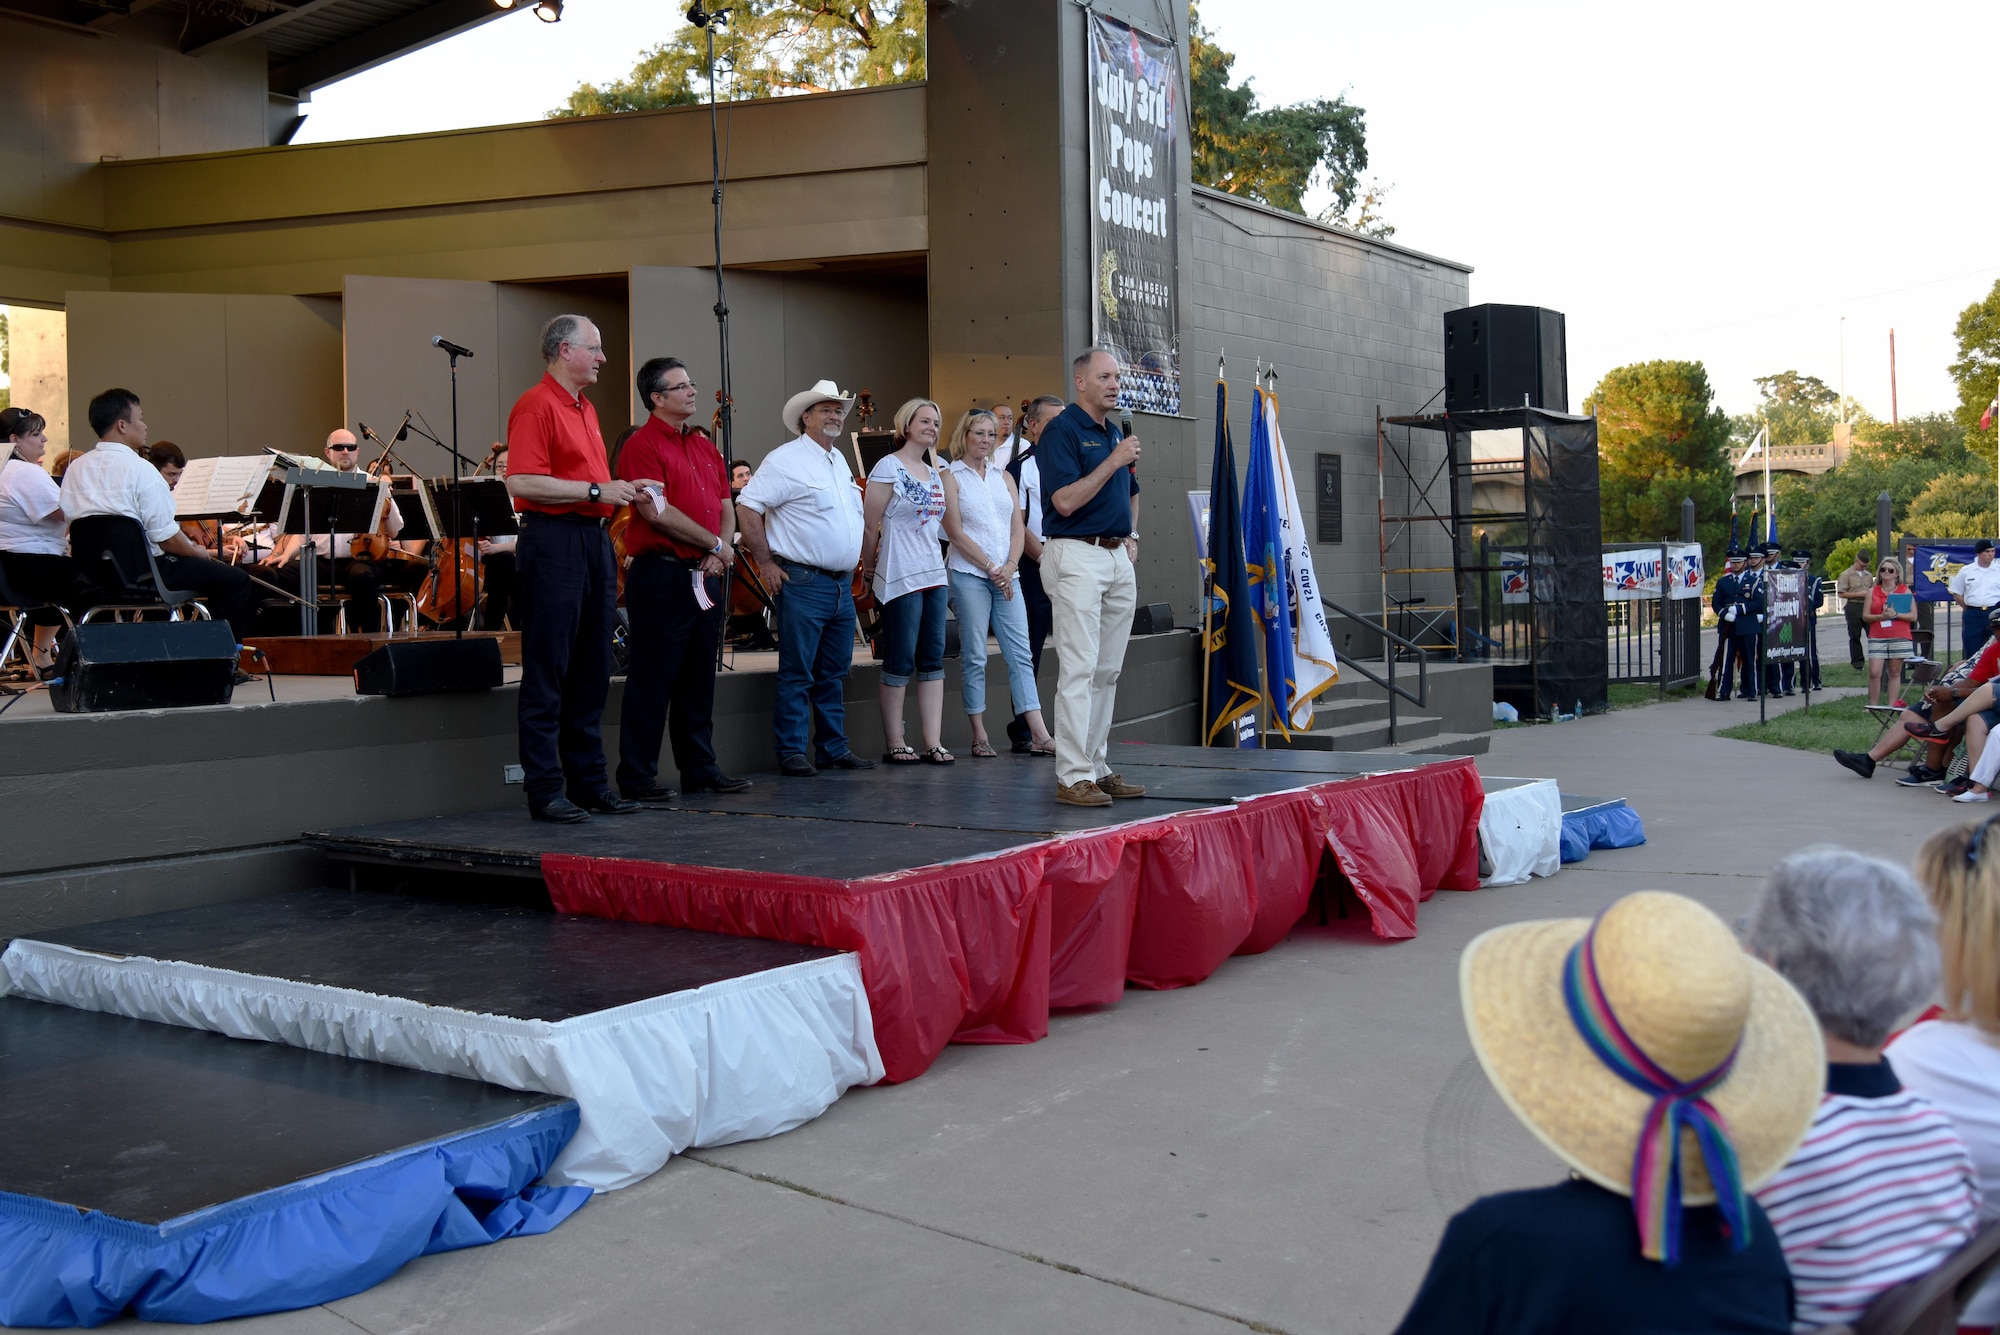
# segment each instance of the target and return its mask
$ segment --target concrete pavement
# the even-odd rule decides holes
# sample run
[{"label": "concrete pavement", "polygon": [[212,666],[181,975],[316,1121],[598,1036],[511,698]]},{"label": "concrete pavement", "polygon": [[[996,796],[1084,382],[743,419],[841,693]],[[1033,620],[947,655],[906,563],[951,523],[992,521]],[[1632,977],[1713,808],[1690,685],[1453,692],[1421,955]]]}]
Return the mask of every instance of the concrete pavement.
[{"label": "concrete pavement", "polygon": [[1505,1110],[1474,1062],[1460,1020],[1455,973],[1462,946],[1486,927],[1526,918],[1589,914],[1628,890],[1663,887],[1691,895],[1733,919],[1774,860],[1802,845],[1832,841],[1904,861],[1931,829],[1984,812],[1893,785],[1888,770],[1865,784],[1823,756],[1707,736],[1714,728],[1754,717],[1755,706],[1695,700],[1496,734],[1483,773],[1557,777],[1569,793],[1625,796],[1646,820],[1650,841],[1524,886],[1437,896],[1423,908],[1416,940],[1384,945],[1355,923],[1302,927],[1268,955],[1233,960],[1202,986],[1168,994],[1129,990],[1118,1007],[1057,1018],[1046,1041],[1025,1047],[951,1047],[929,1074],[907,1085],[854,1091],[815,1123],[773,1140],[694,1153],[639,1186],[594,1201],[552,1236],[418,1261],[375,1290],[316,1309],[238,1323],[258,1335],[478,1331],[916,1332],[1189,1331],[1384,1332],[1401,1316],[1448,1215],[1481,1193],[1555,1180],[1560,1167]]}]

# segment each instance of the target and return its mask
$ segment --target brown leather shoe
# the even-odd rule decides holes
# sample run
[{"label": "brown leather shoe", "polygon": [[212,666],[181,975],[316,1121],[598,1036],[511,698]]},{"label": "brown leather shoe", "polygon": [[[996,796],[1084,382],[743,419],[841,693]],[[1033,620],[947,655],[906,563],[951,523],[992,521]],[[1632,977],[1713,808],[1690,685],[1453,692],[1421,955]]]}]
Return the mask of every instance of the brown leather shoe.
[{"label": "brown leather shoe", "polygon": [[1136,798],[1144,796],[1146,789],[1142,786],[1125,782],[1120,775],[1114,773],[1102,777],[1096,780],[1096,786],[1102,792],[1114,798]]},{"label": "brown leather shoe", "polygon": [[1087,807],[1104,807],[1112,805],[1112,798],[1099,788],[1098,784],[1086,780],[1070,785],[1058,785],[1057,800],[1063,803]]}]

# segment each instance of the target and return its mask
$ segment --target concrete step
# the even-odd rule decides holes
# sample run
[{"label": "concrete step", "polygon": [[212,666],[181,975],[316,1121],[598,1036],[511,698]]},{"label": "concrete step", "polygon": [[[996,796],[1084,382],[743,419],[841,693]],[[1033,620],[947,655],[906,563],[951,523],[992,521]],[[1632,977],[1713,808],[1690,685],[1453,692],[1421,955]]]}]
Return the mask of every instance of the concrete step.
[{"label": "concrete step", "polygon": [[1447,733],[1441,732],[1431,737],[1372,748],[1375,752],[1417,755],[1473,756],[1487,754],[1491,739],[1491,733]]},{"label": "concrete step", "polygon": [[[1390,743],[1386,706],[1380,719],[1343,723],[1302,733],[1295,733],[1288,739],[1274,730],[1265,730],[1266,747],[1334,751],[1353,751],[1381,749]],[[1442,731],[1442,721],[1434,717],[1399,713],[1396,727],[1397,745],[1401,747],[1438,736]]]}]

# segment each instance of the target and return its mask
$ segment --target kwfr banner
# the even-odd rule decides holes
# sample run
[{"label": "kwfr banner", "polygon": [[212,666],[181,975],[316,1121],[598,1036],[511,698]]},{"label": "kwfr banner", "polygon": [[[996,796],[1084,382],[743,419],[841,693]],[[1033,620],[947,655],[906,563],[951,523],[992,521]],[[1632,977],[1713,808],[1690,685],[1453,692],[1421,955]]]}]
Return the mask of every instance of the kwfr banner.
[{"label": "kwfr banner", "polygon": [[1178,355],[1176,246],[1177,138],[1181,115],[1177,54],[1170,44],[1093,12],[1088,14],[1090,39],[1089,198],[1090,238],[1095,264],[1096,294],[1092,306],[1092,345],[1109,350],[1121,364],[1121,407],[1171,416],[1180,412],[1181,387]]}]

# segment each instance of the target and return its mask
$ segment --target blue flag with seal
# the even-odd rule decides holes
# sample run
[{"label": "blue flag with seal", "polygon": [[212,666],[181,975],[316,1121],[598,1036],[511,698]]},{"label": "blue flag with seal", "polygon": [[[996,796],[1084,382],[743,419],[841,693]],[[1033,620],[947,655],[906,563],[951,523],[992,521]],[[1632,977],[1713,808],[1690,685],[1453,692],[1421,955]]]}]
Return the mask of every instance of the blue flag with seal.
[{"label": "blue flag with seal", "polygon": [[1282,526],[1282,502],[1276,491],[1277,474],[1265,416],[1263,390],[1253,388],[1253,417],[1243,505],[1243,542],[1248,567],[1250,607],[1264,634],[1264,695],[1269,723],[1289,739],[1292,710],[1292,684],[1296,679],[1293,658],[1294,642]]},{"label": "blue flag with seal", "polygon": [[1261,698],[1258,654],[1252,620],[1250,582],[1245,558],[1232,443],[1227,422],[1228,403],[1226,385],[1219,377],[1216,386],[1216,437],[1208,513],[1209,517],[1204,572],[1203,642],[1205,655],[1203,692],[1204,746],[1257,747],[1256,710]]}]

